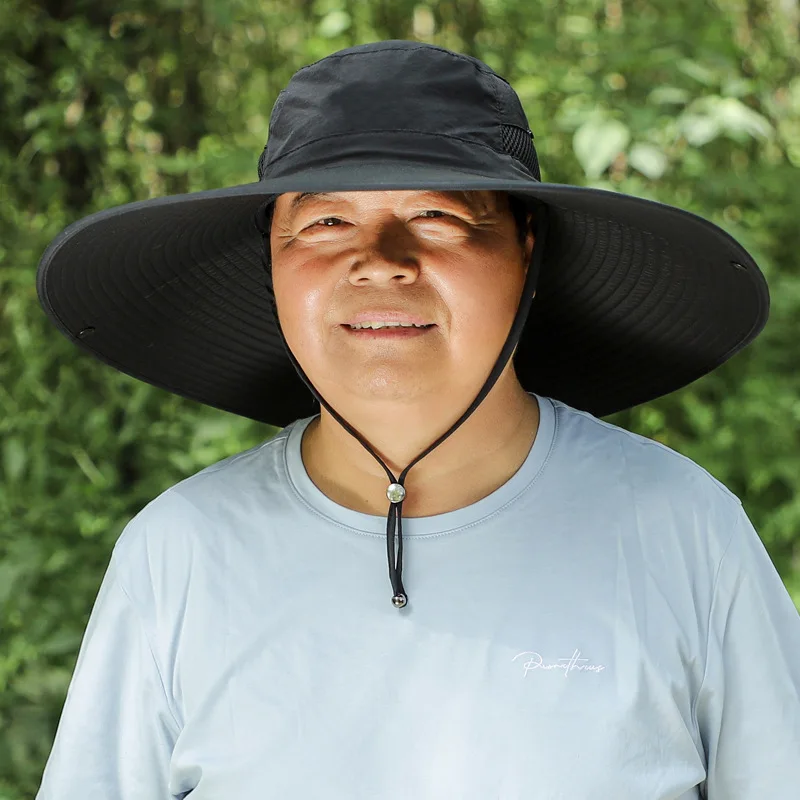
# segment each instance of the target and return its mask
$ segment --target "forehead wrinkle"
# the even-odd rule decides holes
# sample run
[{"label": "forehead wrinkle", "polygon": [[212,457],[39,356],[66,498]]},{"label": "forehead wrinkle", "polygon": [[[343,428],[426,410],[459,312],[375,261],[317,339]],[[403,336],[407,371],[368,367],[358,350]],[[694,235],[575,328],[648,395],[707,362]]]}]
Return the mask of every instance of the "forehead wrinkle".
[{"label": "forehead wrinkle", "polygon": [[[500,210],[499,198],[495,192],[489,192],[495,202],[490,202],[486,191],[454,190],[447,191],[425,190],[420,190],[424,196],[443,196],[461,203],[474,213],[484,215]],[[288,212],[291,216],[309,202],[316,200],[347,202],[340,193],[326,192],[309,192],[298,193],[292,200]]]}]

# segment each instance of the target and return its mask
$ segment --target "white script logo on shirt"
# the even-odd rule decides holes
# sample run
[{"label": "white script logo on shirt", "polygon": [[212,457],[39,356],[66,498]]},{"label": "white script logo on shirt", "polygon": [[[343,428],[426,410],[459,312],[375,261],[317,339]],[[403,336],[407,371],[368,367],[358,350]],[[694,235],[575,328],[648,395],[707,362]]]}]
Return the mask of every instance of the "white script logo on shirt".
[{"label": "white script logo on shirt", "polygon": [[563,669],[565,680],[572,670],[594,672],[600,672],[605,669],[605,665],[584,663],[590,659],[580,657],[581,651],[576,649],[570,658],[563,658],[553,662],[545,662],[539,653],[532,651],[525,651],[520,653],[512,659],[512,662],[524,656],[529,656],[523,663],[525,677],[530,671],[539,669],[549,671]]}]

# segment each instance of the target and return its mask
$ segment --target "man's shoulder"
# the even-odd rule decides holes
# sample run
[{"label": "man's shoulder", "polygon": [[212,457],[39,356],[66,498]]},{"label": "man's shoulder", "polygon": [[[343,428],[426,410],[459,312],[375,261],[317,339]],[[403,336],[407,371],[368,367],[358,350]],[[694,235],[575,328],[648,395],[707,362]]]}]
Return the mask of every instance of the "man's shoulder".
[{"label": "man's shoulder", "polygon": [[626,429],[554,400],[557,423],[557,435],[570,454],[590,469],[602,471],[607,476],[624,475],[632,488],[638,492],[665,494],[686,499],[693,496],[729,507],[740,506],[740,500],[726,485],[705,468],[686,455],[661,442]]},{"label": "man's shoulder", "polygon": [[685,455],[662,443],[561,404],[557,404],[557,435],[562,446],[553,449],[561,454],[561,474],[570,496],[590,505],[590,514],[615,523],[606,526],[611,536],[620,531],[637,541],[636,546],[666,562],[671,558],[674,565],[691,564],[702,572],[697,579],[705,586],[710,579],[708,570],[718,564],[743,513],[741,500],[708,470]]},{"label": "man's shoulder", "polygon": [[147,503],[127,524],[116,544],[115,550],[125,553],[126,558],[133,558],[157,547],[160,552],[195,547],[206,530],[219,539],[225,527],[236,526],[240,519],[267,510],[274,504],[271,499],[279,498],[285,491],[281,484],[285,481],[283,451],[288,428],[284,428],[273,437],[253,447],[222,459],[169,487]]}]

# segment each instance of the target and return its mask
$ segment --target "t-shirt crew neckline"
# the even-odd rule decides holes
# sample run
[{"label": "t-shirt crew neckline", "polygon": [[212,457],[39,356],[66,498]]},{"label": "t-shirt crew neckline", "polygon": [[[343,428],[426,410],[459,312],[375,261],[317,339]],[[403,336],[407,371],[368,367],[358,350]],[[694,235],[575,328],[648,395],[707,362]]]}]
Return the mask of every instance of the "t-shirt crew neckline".
[{"label": "t-shirt crew neckline", "polygon": [[[475,524],[493,515],[516,498],[536,480],[547,462],[555,438],[555,408],[549,398],[530,393],[538,402],[540,419],[537,434],[524,462],[514,475],[495,491],[478,501],[463,508],[432,516],[403,518],[403,537],[440,534]],[[316,415],[289,424],[285,441],[285,465],[290,482],[302,501],[315,512],[333,522],[359,532],[386,536],[386,516],[370,515],[347,508],[331,500],[311,480],[302,461],[301,444],[303,433]]]}]

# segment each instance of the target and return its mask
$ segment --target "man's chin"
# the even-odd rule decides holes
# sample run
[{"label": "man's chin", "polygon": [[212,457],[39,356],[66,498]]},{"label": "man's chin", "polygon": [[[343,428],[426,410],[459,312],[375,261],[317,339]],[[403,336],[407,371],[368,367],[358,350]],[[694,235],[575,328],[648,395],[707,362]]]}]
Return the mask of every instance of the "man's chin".
[{"label": "man's chin", "polygon": [[[323,385],[327,385],[329,394],[343,401],[382,403],[417,403],[441,394],[446,388],[442,381],[442,371],[433,369],[421,369],[419,364],[411,365],[389,365],[384,362],[373,367],[365,365],[356,370],[338,370],[326,381],[318,387],[321,391]],[[322,397],[328,398],[323,390]]]}]

